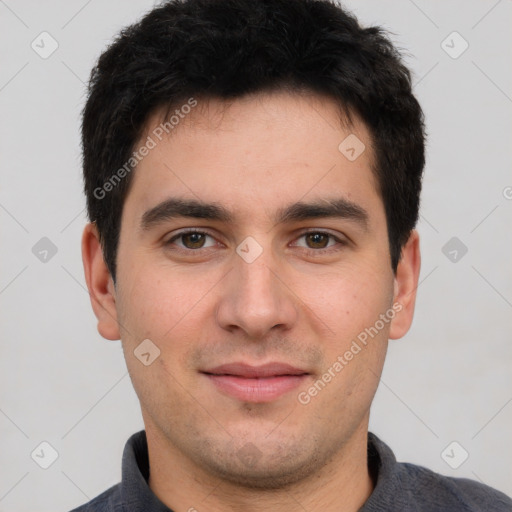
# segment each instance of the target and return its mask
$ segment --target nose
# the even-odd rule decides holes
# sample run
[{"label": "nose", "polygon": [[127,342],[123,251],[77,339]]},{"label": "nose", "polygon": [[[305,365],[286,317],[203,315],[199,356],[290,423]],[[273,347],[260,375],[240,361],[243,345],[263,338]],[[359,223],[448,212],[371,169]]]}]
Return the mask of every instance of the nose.
[{"label": "nose", "polygon": [[217,321],[223,329],[234,332],[238,329],[244,331],[246,337],[256,340],[264,338],[270,330],[275,329],[289,330],[297,320],[298,310],[294,294],[286,284],[284,274],[272,257],[271,250],[267,250],[260,255],[257,260],[250,263],[235,255],[234,267],[226,276],[223,288],[217,309]]}]

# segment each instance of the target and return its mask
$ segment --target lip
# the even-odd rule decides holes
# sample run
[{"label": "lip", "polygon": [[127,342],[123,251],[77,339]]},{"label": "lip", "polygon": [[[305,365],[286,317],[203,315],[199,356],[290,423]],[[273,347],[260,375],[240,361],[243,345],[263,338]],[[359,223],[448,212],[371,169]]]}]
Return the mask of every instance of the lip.
[{"label": "lip", "polygon": [[243,363],[228,363],[202,372],[215,386],[219,392],[246,402],[262,403],[272,401],[298,387],[309,376],[308,372],[285,363],[272,362],[259,366],[253,366]]},{"label": "lip", "polygon": [[259,366],[255,366],[240,362],[235,362],[222,365],[203,371],[203,373],[218,375],[228,375],[249,378],[261,378],[292,375],[301,375],[309,373],[304,370],[285,363],[276,362],[272,362]]}]

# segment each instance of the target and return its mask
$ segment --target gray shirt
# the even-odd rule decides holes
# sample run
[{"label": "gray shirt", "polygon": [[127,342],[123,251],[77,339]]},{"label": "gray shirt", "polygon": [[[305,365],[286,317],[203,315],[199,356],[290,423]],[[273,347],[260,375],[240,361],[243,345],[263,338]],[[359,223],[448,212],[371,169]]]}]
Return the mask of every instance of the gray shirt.
[{"label": "gray shirt", "polygon": [[[512,512],[512,500],[504,494],[485,485],[469,479],[442,476],[424,467],[407,463],[398,463],[391,449],[375,435],[369,431],[368,436],[368,458],[369,470],[377,483],[371,496],[358,512]],[[70,512],[173,512],[160,501],[148,486],[149,466],[147,441],[145,431],[143,430],[130,436],[125,446],[122,462],[122,481],[104,492],[86,504]]]}]

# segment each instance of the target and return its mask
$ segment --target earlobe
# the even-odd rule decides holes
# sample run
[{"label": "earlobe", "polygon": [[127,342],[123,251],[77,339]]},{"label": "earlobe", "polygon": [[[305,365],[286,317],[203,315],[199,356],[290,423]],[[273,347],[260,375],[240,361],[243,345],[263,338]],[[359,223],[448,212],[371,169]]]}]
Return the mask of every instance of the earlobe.
[{"label": "earlobe", "polygon": [[86,282],[88,289],[93,310],[98,320],[98,331],[103,338],[110,340],[119,340],[120,338],[115,296],[115,290],[111,276],[105,263],[97,229],[94,223],[89,223],[85,226],[82,238],[82,257]]},{"label": "earlobe", "polygon": [[389,334],[389,339],[397,339],[403,337],[409,329],[412,323],[414,312],[416,296],[421,263],[421,259],[419,243],[419,235],[416,230],[412,230],[408,240],[402,250],[402,255],[398,265],[396,275],[394,281],[394,299],[393,303],[397,312],[391,323]]}]

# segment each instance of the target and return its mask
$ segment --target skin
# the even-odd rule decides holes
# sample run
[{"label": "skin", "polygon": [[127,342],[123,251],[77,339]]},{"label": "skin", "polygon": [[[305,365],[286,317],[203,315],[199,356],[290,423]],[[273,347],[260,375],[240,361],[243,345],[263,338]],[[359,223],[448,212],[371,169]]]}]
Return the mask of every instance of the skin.
[{"label": "skin", "polygon": [[[149,486],[162,502],[175,511],[357,511],[375,488],[367,466],[367,436],[370,406],[378,385],[389,340],[402,337],[411,325],[420,268],[419,236],[412,231],[395,275],[391,267],[384,206],[371,170],[372,160],[371,139],[363,123],[355,118],[352,126],[341,124],[336,103],[320,96],[274,92],[245,97],[228,103],[214,100],[200,104],[138,164],[122,213],[116,287],[105,265],[95,226],[89,223],[84,230],[82,246],[85,275],[100,334],[108,340],[121,339],[128,370],[140,402],[147,435],[151,472]],[[249,403],[223,394],[199,371],[235,360],[257,365],[272,361],[286,362],[311,373],[302,386],[267,403]],[[236,219],[233,224],[201,219],[174,218],[145,232],[138,227],[144,212],[170,196],[216,202],[231,210]],[[350,219],[323,218],[276,225],[271,216],[280,208],[295,201],[343,197],[363,207],[368,213],[367,231]],[[402,309],[306,406],[297,400],[298,393],[309,389],[361,333],[398,302]],[[354,133],[367,148],[353,163],[338,151],[338,144]],[[256,239],[264,251],[254,262],[246,263],[235,250],[248,235]],[[162,351],[150,366],[143,365],[132,352],[147,337]],[[185,236],[165,245],[178,231],[189,226],[209,231],[201,249]],[[303,229],[325,231],[349,243],[341,245],[334,239],[323,245],[302,236]],[[161,120],[155,113],[149,120],[142,141]],[[252,463],[241,455],[248,451],[254,455]],[[314,255],[320,246],[331,252]]]}]

